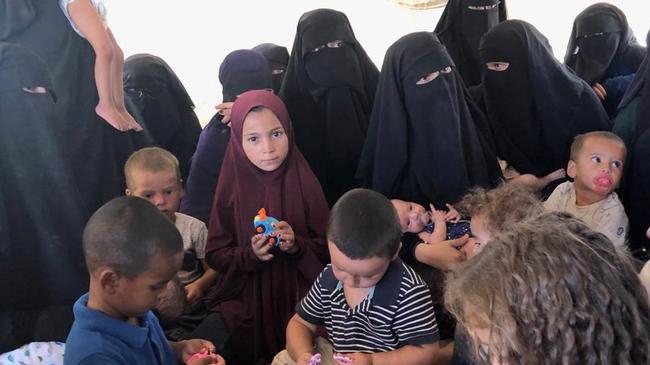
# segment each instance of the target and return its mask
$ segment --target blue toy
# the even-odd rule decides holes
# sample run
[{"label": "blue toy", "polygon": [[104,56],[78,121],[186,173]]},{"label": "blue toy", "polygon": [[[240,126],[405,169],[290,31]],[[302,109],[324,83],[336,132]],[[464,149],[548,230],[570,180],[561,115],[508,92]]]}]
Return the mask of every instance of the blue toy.
[{"label": "blue toy", "polygon": [[264,234],[269,235],[269,243],[275,246],[279,246],[281,242],[277,237],[270,235],[276,232],[275,231],[271,224],[280,222],[275,218],[267,216],[265,208],[261,208],[258,212],[254,219],[254,229],[257,234]]}]

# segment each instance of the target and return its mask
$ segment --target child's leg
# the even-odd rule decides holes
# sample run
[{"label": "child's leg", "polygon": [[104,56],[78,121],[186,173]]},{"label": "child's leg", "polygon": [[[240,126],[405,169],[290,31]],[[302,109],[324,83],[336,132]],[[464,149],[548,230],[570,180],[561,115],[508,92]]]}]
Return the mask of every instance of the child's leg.
[{"label": "child's leg", "polygon": [[123,78],[123,71],[124,55],[121,49],[115,39],[110,28],[106,27],[106,32],[110,40],[113,47],[113,58],[111,64],[111,87],[113,100],[116,107],[121,116],[124,118],[131,129],[142,130],[142,128],[127,111],[124,104]]},{"label": "child's leg", "polygon": [[68,10],[70,17],[79,30],[91,44],[96,54],[95,65],[95,77],[97,89],[99,96],[99,102],[95,110],[97,114],[118,130],[124,131],[128,129],[128,125],[117,110],[114,101],[111,88],[111,66],[114,56],[114,51],[112,43],[102,20],[94,7],[89,0],[78,0],[71,2],[68,6]]}]

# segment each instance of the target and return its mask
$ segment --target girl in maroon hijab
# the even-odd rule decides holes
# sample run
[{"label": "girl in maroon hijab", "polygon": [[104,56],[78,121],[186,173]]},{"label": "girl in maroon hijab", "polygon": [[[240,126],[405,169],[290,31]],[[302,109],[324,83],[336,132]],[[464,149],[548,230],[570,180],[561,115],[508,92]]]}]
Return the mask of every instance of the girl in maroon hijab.
[{"label": "girl in maroon hijab", "polygon": [[[269,364],[274,355],[285,347],[285,328],[297,302],[305,294],[328,259],[325,232],[329,211],[320,185],[303,156],[295,145],[292,125],[283,101],[269,91],[256,90],[241,94],[232,106],[231,123],[232,137],[227,148],[215,195],[210,221],[206,259],[210,266],[220,273],[220,279],[210,299],[214,309],[221,312],[230,331],[236,364]],[[267,234],[256,234],[252,221],[262,207],[269,215],[276,218],[274,237],[280,240],[279,246],[272,245]]]}]

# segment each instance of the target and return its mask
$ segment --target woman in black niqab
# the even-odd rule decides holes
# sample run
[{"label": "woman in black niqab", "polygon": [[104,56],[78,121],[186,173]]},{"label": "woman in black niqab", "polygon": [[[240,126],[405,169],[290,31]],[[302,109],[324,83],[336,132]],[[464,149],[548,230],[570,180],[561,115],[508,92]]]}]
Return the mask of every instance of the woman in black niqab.
[{"label": "woman in black niqab", "polygon": [[194,104],[178,77],[164,60],[159,57],[148,54],[137,54],[127,58],[124,64],[123,79],[125,96],[130,102],[134,116],[152,137],[154,144],[169,151],[178,159],[182,180],[186,181],[189,173],[190,161],[195,150],[202,129],[194,110]]},{"label": "woman in black niqab", "polygon": [[481,65],[478,50],[481,37],[499,23],[507,19],[507,13],[506,0],[449,0],[440,19],[434,31],[445,46],[463,80],[467,88],[481,83]]},{"label": "woman in black niqab", "polygon": [[19,44],[28,48],[42,58],[50,70],[54,87],[57,93],[57,101],[52,110],[61,125],[63,144],[74,178],[85,204],[84,214],[87,218],[100,206],[112,198],[123,194],[124,186],[123,165],[132,152],[152,143],[147,133],[137,132],[120,132],[109,125],[95,113],[98,98],[94,75],[95,54],[89,42],[75,32],[56,1],[22,0],[0,0],[0,41]]},{"label": "woman in black niqab", "polygon": [[645,48],[638,44],[623,12],[615,6],[607,3],[598,3],[588,7],[577,16],[574,22],[564,61],[580,77],[590,85],[601,83],[606,92],[604,104],[610,116],[614,116],[618,105],[631,82],[645,55]]},{"label": "woman in black niqab", "polygon": [[266,58],[271,69],[274,93],[279,95],[279,93],[289,60],[289,54],[287,49],[288,48],[271,43],[263,43],[251,49],[260,54]]},{"label": "woman in black niqab", "polygon": [[61,120],[54,111],[56,96],[47,66],[39,57],[24,47],[14,44],[0,42],[0,155],[0,353],[36,339],[36,325],[40,314],[62,306],[66,308],[47,320],[47,324],[40,329],[40,337],[49,340],[64,340],[72,318],[63,314],[69,312],[69,307],[88,287],[88,278],[81,247],[81,236],[84,223],[84,206],[65,154]]},{"label": "woman in black niqab", "polygon": [[532,24],[519,20],[508,20],[496,26],[483,37],[479,50],[483,67],[483,94],[488,118],[495,140],[499,157],[507,162],[521,174],[529,173],[540,177],[565,167],[569,157],[569,151],[573,138],[578,134],[596,130],[610,130],[611,126],[607,115],[591,87],[555,59],[547,39]]},{"label": "woman in black niqab", "polygon": [[363,184],[389,197],[416,202],[425,206],[432,202],[440,208],[457,201],[473,186],[492,187],[500,180],[501,174],[486,118],[471,99],[454,64],[444,47],[432,32],[417,32],[402,37],[387,50],[376,95],[376,105],[372,113],[370,127],[359,166],[358,176]]},{"label": "woman in black niqab", "polygon": [[287,70],[280,94],[286,104],[294,123],[296,142],[322,185],[329,204],[333,204],[342,194],[358,185],[354,177],[366,134],[379,73],[355,37],[346,15],[338,11],[327,9],[318,9],[303,14],[299,21]]}]

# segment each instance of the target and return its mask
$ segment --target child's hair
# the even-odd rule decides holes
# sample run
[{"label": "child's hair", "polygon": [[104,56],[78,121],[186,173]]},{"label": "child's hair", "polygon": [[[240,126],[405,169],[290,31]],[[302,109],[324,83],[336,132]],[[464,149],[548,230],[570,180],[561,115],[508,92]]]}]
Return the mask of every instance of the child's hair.
[{"label": "child's hair", "polygon": [[132,173],[135,171],[148,171],[152,172],[167,171],[173,171],[176,175],[180,183],[181,179],[181,176],[178,159],[172,154],[166,150],[158,147],[145,147],[133,153],[126,162],[124,168],[124,172],[126,180],[126,184],[128,188],[133,188],[133,178]]},{"label": "child's hair", "polygon": [[571,145],[570,152],[570,160],[575,161],[584,143],[588,138],[592,137],[596,137],[605,138],[618,143],[625,147],[625,142],[617,135],[611,132],[607,131],[593,131],[587,133],[576,135]]},{"label": "child's hair", "polygon": [[479,346],[475,345],[478,357],[488,361],[492,358],[511,364],[648,364],[650,360],[650,308],[647,297],[639,294],[643,292],[637,273],[627,254],[617,251],[611,241],[602,234],[592,230],[582,221],[566,213],[549,212],[530,219],[515,226],[495,238],[476,258],[461,264],[447,275],[445,301],[448,308],[466,329],[481,329],[489,333],[489,354],[481,356]]},{"label": "child's hair", "polygon": [[336,202],[331,211],[327,229],[327,238],[347,257],[354,260],[376,257],[392,258],[399,248],[402,232],[396,210],[390,201],[380,193],[365,189],[354,189],[346,193]]},{"label": "child's hair", "polygon": [[183,251],[182,238],[177,228],[152,204],[141,198],[129,196],[124,196],[113,199],[101,207],[91,216],[83,232],[83,250],[87,267],[90,273],[103,266],[108,266],[127,278],[132,279],[149,269],[149,260],[157,254],[170,255],[176,254]]},{"label": "child's hair", "polygon": [[512,225],[526,219],[542,213],[544,210],[542,203],[529,189],[515,184],[504,183],[494,189],[476,188],[469,191],[456,206],[457,210],[464,216],[469,217],[473,217],[477,215],[482,215],[487,221],[486,228],[493,236],[507,229]]}]

